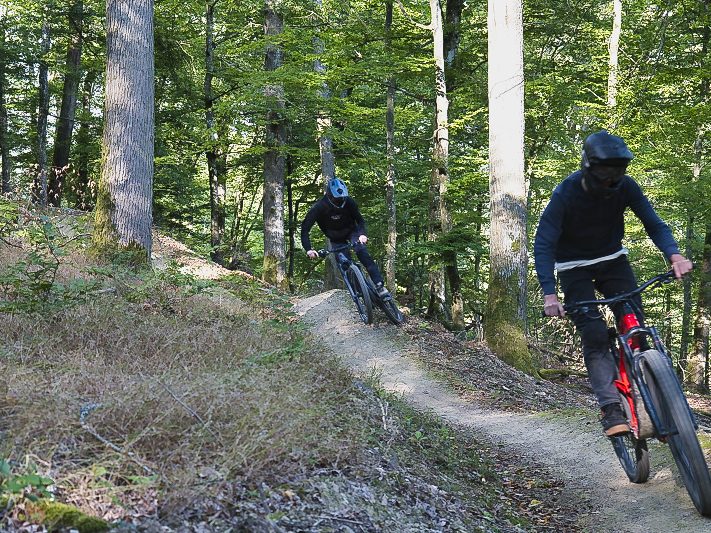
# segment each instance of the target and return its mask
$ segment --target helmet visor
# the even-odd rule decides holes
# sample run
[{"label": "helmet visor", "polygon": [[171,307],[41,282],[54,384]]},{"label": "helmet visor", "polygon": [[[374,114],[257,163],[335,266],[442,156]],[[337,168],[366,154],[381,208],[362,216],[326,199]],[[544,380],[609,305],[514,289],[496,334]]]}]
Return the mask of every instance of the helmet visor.
[{"label": "helmet visor", "polygon": [[591,165],[588,172],[595,181],[598,188],[614,190],[619,187],[626,173],[626,166]]}]

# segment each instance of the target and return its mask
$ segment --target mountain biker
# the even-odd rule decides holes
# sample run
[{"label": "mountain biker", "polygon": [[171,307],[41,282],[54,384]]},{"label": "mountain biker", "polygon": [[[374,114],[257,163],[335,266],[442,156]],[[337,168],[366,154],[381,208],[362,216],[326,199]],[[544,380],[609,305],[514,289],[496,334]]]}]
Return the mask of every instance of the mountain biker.
[{"label": "mountain biker", "polygon": [[[668,225],[660,219],[636,182],[625,172],[633,156],[622,138],[602,130],[588,136],[584,142],[581,167],[557,185],[539,221],[534,244],[535,263],[538,279],[544,294],[544,311],[547,316],[565,316],[565,311],[556,294],[555,269],[566,303],[594,299],[596,289],[606,298],[635,289],[638,284],[627,258],[628,250],[622,246],[624,231],[624,211],[629,207],[642,223],[649,237],[670,262],[676,278],[680,278],[692,270],[692,263],[682,255]],[[588,313],[574,316],[573,320],[582,340],[584,359],[590,382],[601,410],[601,422],[605,435],[612,436],[629,431],[629,426],[619,403],[619,397],[614,383],[616,370],[614,358],[609,348],[607,327],[598,311],[593,310]],[[612,309],[618,319],[621,309]],[[641,310],[641,298],[637,297],[637,307]]]},{"label": "mountain biker", "polygon": [[309,233],[315,222],[334,246],[342,245],[349,242],[353,244],[357,257],[366,269],[375,285],[378,294],[381,298],[390,295],[384,285],[382,275],[376,264],[369,254],[365,245],[368,239],[364,220],[355,201],[349,196],[346,184],[335,176],[328,181],[324,196],[311,207],[304,219],[301,226],[301,243],[309,258],[314,259],[318,258],[318,253],[312,248]]}]

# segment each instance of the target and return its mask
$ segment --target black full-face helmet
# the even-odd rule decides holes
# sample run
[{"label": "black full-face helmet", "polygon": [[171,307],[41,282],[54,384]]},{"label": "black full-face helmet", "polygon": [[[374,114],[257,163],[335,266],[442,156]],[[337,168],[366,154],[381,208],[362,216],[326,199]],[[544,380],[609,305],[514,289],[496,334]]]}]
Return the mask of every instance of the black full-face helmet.
[{"label": "black full-face helmet", "polygon": [[623,139],[603,130],[586,137],[583,148],[581,167],[585,177],[588,190],[595,195],[608,198],[620,190],[626,172],[627,166],[634,156],[627,146]]},{"label": "black full-face helmet", "polygon": [[333,178],[329,179],[326,189],[326,195],[330,202],[335,206],[341,208],[345,206],[345,200],[348,196],[348,190],[346,184],[341,180],[334,176]]}]

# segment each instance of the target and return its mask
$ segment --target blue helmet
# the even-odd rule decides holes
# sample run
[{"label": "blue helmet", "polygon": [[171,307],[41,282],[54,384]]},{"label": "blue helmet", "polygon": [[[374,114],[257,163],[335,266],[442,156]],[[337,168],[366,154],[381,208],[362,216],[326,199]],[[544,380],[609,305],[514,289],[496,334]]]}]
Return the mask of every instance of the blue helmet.
[{"label": "blue helmet", "polygon": [[[339,207],[343,207],[345,204],[345,198],[348,197],[348,190],[346,184],[341,180],[334,176],[333,178],[329,179],[326,189],[326,195],[330,201]],[[341,202],[337,200],[341,198]]]}]

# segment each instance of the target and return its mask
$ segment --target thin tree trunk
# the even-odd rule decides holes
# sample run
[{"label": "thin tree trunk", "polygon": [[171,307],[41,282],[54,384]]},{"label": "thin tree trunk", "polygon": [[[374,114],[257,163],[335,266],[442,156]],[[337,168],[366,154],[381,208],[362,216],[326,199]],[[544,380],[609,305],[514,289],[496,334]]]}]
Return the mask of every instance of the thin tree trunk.
[{"label": "thin tree trunk", "polygon": [[120,248],[135,251],[134,261],[149,261],[152,244],[152,192],[154,161],[154,79],[153,0],[108,0],[106,4],[107,53],[103,155],[103,165],[95,215],[94,243],[100,251],[111,254]]},{"label": "thin tree trunk", "polygon": [[[11,191],[10,182],[10,148],[8,144],[7,106],[5,102],[5,63],[0,60],[0,159],[2,159],[2,167],[0,167],[0,172],[2,187],[0,190],[4,195]],[[0,28],[0,38],[4,45],[5,37],[5,30],[4,26]]]},{"label": "thin tree trunk", "polygon": [[88,149],[91,143],[90,122],[92,120],[91,101],[94,83],[98,74],[96,71],[89,71],[86,75],[83,84],[81,100],[79,127],[77,132],[76,139],[77,150],[75,159],[76,159],[77,184],[76,189],[77,202],[76,207],[82,210],[89,210],[93,209],[95,203],[96,189],[92,184],[89,171],[90,157]]},{"label": "thin tree trunk", "polygon": [[[266,119],[266,151],[264,157],[264,196],[263,200],[264,244],[263,280],[278,286],[283,286],[286,279],[285,265],[284,212],[283,197],[286,162],[284,147],[286,143],[286,127],[284,115],[285,102],[283,85],[271,84],[265,87],[265,94],[269,107]],[[270,36],[280,35],[283,29],[282,15],[278,12],[279,2],[275,0],[265,0],[265,35]],[[273,44],[268,44],[265,57],[265,70],[270,73],[280,68],[282,64],[282,53],[280,48]]]},{"label": "thin tree trunk", "polygon": [[215,97],[212,85],[215,70],[214,63],[214,26],[215,6],[218,0],[214,0],[206,3],[206,36],[205,59],[204,98],[206,129],[209,139],[206,155],[210,188],[211,228],[211,259],[222,266],[226,263],[223,242],[225,230],[226,180],[226,161],[225,156],[220,149],[220,128],[215,124],[214,107]]},{"label": "thin tree trunk", "polygon": [[[324,104],[323,108],[317,111],[317,128],[321,166],[321,180],[324,187],[329,179],[335,176],[335,156],[333,150],[333,143],[330,131],[332,124],[332,120],[329,114],[325,109],[325,102],[329,100],[331,95],[329,87],[324,80],[319,91],[319,95]],[[339,276],[334,255],[330,254],[326,263],[324,285],[326,289],[336,288],[342,286]],[[318,35],[313,38],[314,47],[317,58],[314,62],[314,69],[317,74],[324,76],[327,68],[320,58],[324,51],[324,42]],[[322,0],[315,0],[317,10],[322,11]]]},{"label": "thin tree trunk", "polygon": [[34,202],[43,206],[47,205],[48,197],[47,184],[47,126],[49,110],[49,87],[47,57],[50,50],[50,33],[49,24],[46,18],[46,14],[42,26],[42,32],[41,43],[42,55],[39,64],[39,101],[37,119],[37,149],[38,167],[33,186],[32,194]]},{"label": "thin tree trunk", "polygon": [[[6,102],[6,79],[5,62],[0,59],[0,157],[1,161],[0,174],[0,192],[4,194],[11,192],[10,177],[10,169],[8,127],[8,114]],[[0,49],[4,53],[6,38],[6,34],[5,7],[0,7]]]},{"label": "thin tree trunk", "polygon": [[709,337],[711,326],[711,225],[707,215],[707,222],[702,262],[700,276],[700,284],[698,296],[693,339],[693,347],[686,366],[687,374],[687,384],[699,391],[709,391]]},{"label": "thin tree trunk", "polygon": [[[688,275],[682,280],[683,288],[682,326],[679,350],[679,357],[677,363],[677,373],[683,380],[683,373],[687,366],[688,355],[688,351],[690,340],[690,331],[692,307],[692,277]],[[693,226],[694,222],[694,218],[688,209],[687,220],[687,224],[685,234],[685,251],[686,257],[693,258],[692,244],[694,236]],[[693,173],[696,174],[698,166],[700,173],[700,165],[694,165]]]},{"label": "thin tree trunk", "polygon": [[81,72],[80,71],[82,46],[83,0],[77,0],[72,6],[69,13],[69,24],[71,31],[71,35],[66,58],[66,71],[64,79],[62,100],[59,115],[56,126],[55,138],[52,167],[49,174],[48,193],[48,201],[50,205],[59,207],[61,203],[61,197],[70,157],[72,135],[74,124],[78,90]]},{"label": "thin tree trunk", "polygon": [[622,0],[613,0],[613,26],[609,41],[609,60],[608,83],[608,107],[612,109],[616,107],[617,101],[618,67],[618,55],[621,31],[622,13]]},{"label": "thin tree trunk", "polygon": [[523,49],[522,0],[488,0],[489,113],[490,207],[490,277],[485,328],[485,338],[494,352],[505,361],[523,371],[535,373],[536,368],[525,339],[525,313],[527,268],[526,197],[524,160]]},{"label": "thin tree trunk", "polygon": [[[396,184],[395,164],[394,117],[395,103],[395,80],[393,75],[389,75],[387,80],[386,105],[386,157],[387,161],[386,180],[386,200],[388,227],[388,234],[386,246],[386,258],[385,263],[386,285],[392,293],[396,293],[397,229],[396,206],[395,194]],[[391,41],[393,10],[393,0],[387,0],[386,5],[385,30],[385,40],[386,56],[392,53]]]},{"label": "thin tree trunk", "polygon": [[[687,384],[700,391],[709,391],[709,329],[711,322],[711,217],[705,211],[705,239],[699,285],[699,290],[693,336],[693,347],[686,366],[687,372]],[[692,178],[695,181],[699,179],[702,170],[704,149],[703,142],[705,136],[708,132],[708,124],[701,124],[698,129],[694,147],[695,157]],[[705,60],[707,56],[711,37],[711,28],[708,23],[709,17],[709,0],[703,0],[699,8],[703,11],[698,18],[704,22],[701,38],[700,60]],[[707,106],[711,82],[707,71],[704,71],[699,88],[699,95],[702,102]]]}]

